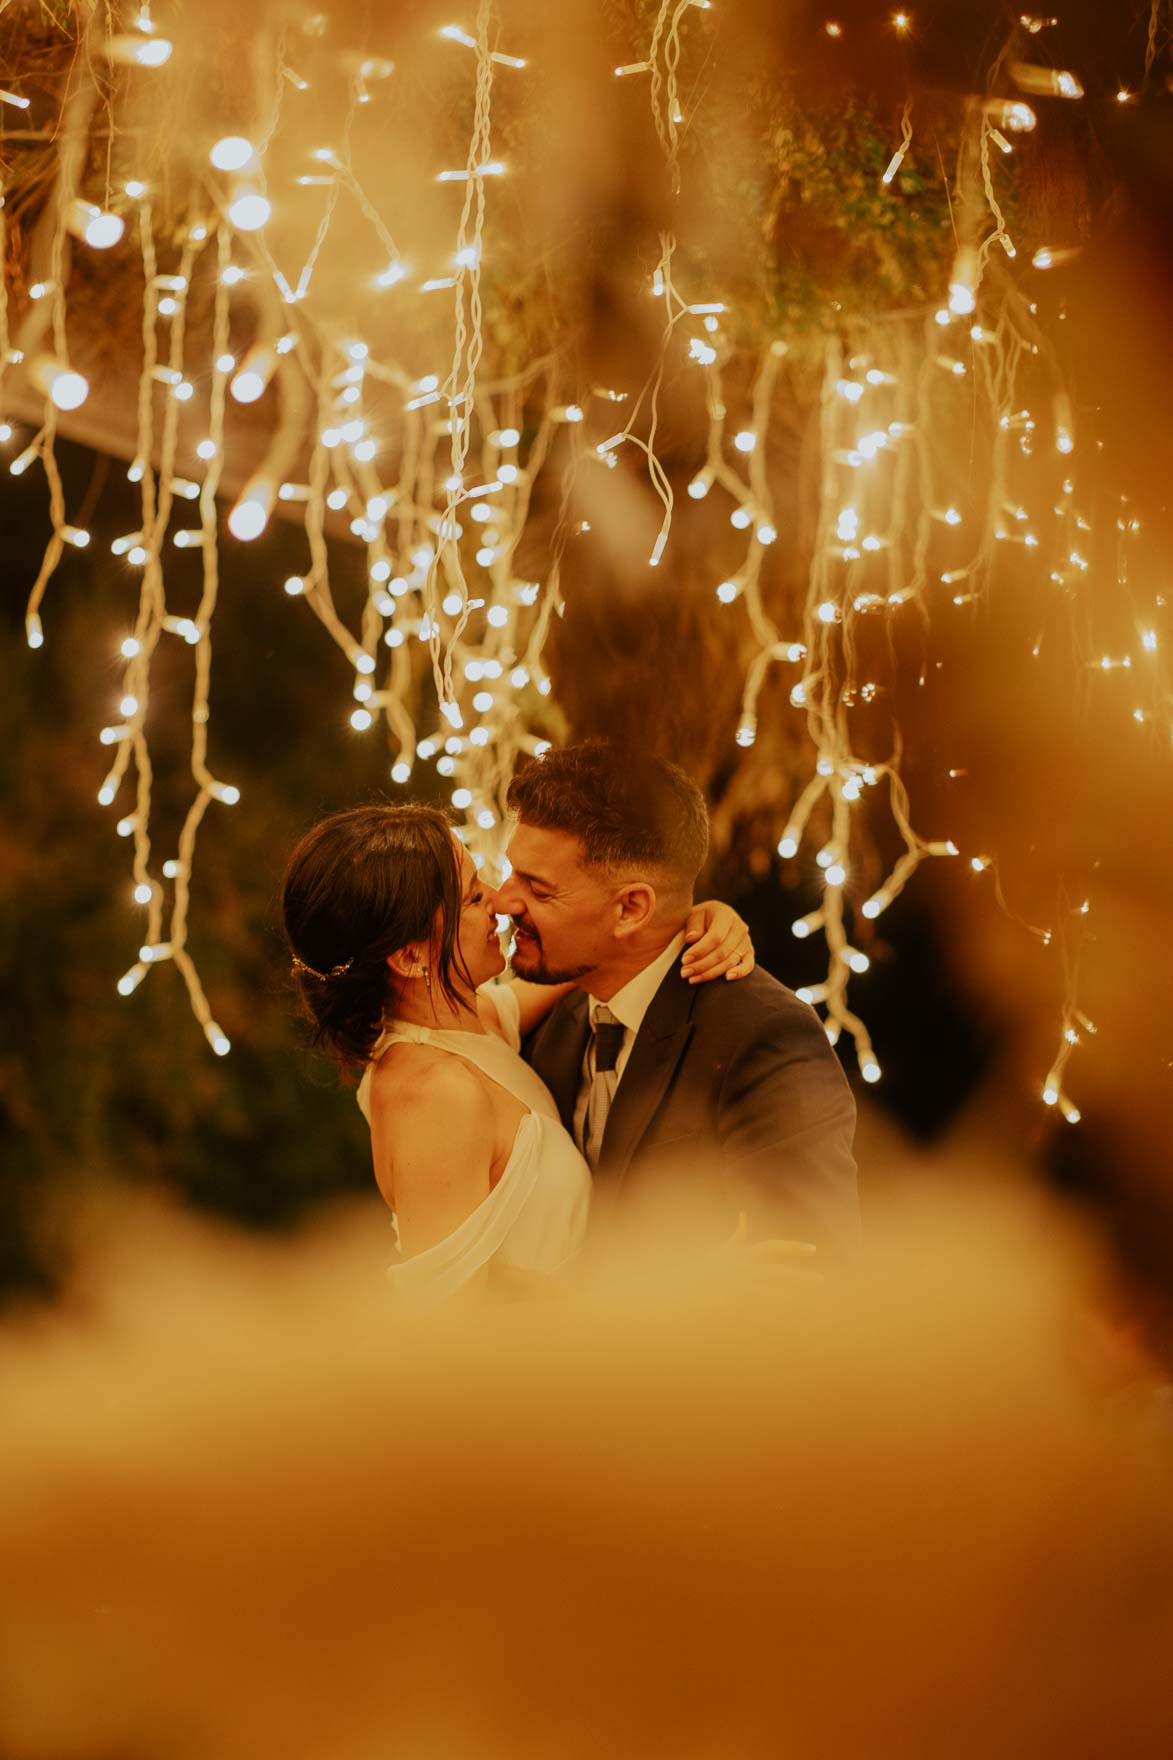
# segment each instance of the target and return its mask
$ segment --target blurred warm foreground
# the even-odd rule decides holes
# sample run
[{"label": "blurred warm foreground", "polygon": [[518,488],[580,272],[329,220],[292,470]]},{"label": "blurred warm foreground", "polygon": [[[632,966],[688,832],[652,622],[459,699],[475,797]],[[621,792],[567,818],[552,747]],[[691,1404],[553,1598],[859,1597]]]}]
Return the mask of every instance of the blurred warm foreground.
[{"label": "blurred warm foreground", "polygon": [[1161,1398],[1142,1376],[1123,1380],[1093,1336],[1104,1271],[1065,1221],[1019,1192],[976,1190],[961,1202],[905,1188],[870,1220],[870,1257],[849,1289],[715,1258],[686,1272],[615,1266],[570,1296],[411,1321],[394,1312],[377,1274],[383,1226],[365,1206],[296,1247],[257,1246],[147,1214],[121,1227],[61,1317],[10,1324],[0,1344],[0,1747],[6,1760],[371,1759],[375,1756],[949,1756],[1165,1756],[1173,1751],[1173,1436]]}]

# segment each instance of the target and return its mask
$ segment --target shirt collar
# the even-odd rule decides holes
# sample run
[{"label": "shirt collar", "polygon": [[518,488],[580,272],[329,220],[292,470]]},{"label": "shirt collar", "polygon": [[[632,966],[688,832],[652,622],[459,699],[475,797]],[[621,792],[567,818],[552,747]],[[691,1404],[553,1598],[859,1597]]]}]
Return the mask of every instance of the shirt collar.
[{"label": "shirt collar", "polygon": [[682,929],[658,957],[633,977],[604,1005],[593,997],[590,1003],[590,1019],[593,1027],[598,1008],[605,1005],[632,1035],[638,1032],[649,1007],[668,972],[681,957],[685,943],[685,935]]}]

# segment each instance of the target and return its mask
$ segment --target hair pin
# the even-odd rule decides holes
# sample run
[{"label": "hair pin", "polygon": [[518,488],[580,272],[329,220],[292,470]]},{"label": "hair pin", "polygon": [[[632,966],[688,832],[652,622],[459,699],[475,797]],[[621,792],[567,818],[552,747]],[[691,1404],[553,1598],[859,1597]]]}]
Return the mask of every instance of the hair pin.
[{"label": "hair pin", "polygon": [[321,982],[325,982],[343,975],[353,966],[353,957],[333,967],[327,972],[320,972],[294,954],[291,959],[295,971],[311,976]]}]

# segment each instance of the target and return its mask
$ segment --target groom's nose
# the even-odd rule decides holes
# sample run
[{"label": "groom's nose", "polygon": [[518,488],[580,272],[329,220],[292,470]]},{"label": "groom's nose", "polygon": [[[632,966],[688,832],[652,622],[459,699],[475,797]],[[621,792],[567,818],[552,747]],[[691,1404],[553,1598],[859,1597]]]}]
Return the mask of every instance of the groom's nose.
[{"label": "groom's nose", "polygon": [[513,884],[512,879],[506,879],[498,889],[492,901],[492,907],[498,915],[515,917],[523,914],[524,904],[518,888]]}]

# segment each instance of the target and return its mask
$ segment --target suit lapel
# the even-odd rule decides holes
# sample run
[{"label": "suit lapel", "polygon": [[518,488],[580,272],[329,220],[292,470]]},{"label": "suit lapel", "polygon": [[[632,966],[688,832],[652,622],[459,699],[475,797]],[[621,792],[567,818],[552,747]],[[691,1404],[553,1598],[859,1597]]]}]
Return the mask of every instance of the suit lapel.
[{"label": "suit lapel", "polygon": [[585,992],[577,991],[559,1005],[535,1037],[534,1051],[531,1062],[549,1089],[565,1128],[573,1135],[573,1123],[587,1041],[590,1035],[589,1002]]},{"label": "suit lapel", "polygon": [[621,1181],[670,1083],[692,1033],[691,1013],[695,992],[674,966],[664,979],[642,1023],[609,1112],[600,1153],[598,1176]]}]

